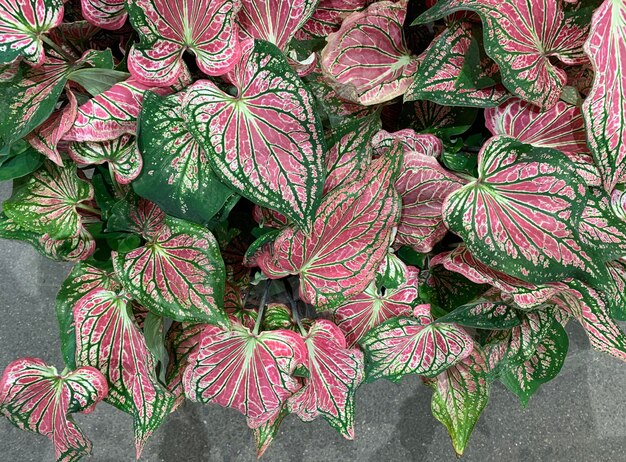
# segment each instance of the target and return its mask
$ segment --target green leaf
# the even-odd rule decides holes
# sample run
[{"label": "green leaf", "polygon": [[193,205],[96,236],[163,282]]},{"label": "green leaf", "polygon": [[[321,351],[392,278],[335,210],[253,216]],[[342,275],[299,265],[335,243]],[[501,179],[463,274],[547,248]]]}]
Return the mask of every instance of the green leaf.
[{"label": "green leaf", "polygon": [[43,162],[44,157],[37,151],[33,148],[30,147],[19,153],[20,154],[0,157],[0,181],[5,181],[25,176],[39,168]]},{"label": "green leaf", "polygon": [[130,77],[129,73],[111,69],[92,68],[77,70],[71,73],[68,78],[84,87],[93,97],[109,89],[115,84],[126,80]]}]

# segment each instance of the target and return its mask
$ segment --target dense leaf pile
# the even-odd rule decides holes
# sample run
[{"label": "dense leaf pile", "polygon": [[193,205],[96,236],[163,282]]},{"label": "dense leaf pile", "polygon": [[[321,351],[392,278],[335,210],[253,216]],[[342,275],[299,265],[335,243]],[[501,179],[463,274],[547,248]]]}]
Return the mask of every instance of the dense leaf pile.
[{"label": "dense leaf pile", "polygon": [[0,0],[0,180],[13,180],[13,195],[1,206],[0,237],[25,241],[53,260],[76,262],[58,294],[56,308],[66,369],[61,374],[38,358],[22,358],[8,365],[0,383],[0,412],[19,427],[51,438],[59,461],[74,461],[91,452],[91,445],[70,414],[89,411],[102,400],[133,416],[137,456],[151,435],[185,399],[235,408],[245,415],[263,455],[285,417],[293,413],[306,422],[321,416],[346,439],[355,438],[354,399],[359,385],[383,378],[394,381],[415,373],[433,390],[432,413],[450,432],[455,452],[461,454],[488,399],[491,384],[498,379],[525,404],[540,385],[556,377],[568,352],[567,321],[580,322],[594,348],[626,361],[626,337],[614,321],[626,319],[626,82],[626,3],[609,0],[396,0],[67,0]]}]

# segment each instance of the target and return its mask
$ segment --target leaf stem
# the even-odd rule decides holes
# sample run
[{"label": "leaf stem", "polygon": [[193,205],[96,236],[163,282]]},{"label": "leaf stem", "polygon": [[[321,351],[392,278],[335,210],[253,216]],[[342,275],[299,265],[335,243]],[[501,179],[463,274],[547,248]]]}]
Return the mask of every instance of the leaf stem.
[{"label": "leaf stem", "polygon": [[101,212],[100,210],[90,206],[86,205],[82,203],[78,203],[80,204],[77,204],[77,208],[81,209],[96,215],[101,216]]},{"label": "leaf stem", "polygon": [[45,35],[41,35],[40,37],[42,41],[55,51],[57,53],[64,58],[71,64],[75,63],[75,58],[65,51],[48,37]]},{"label": "leaf stem", "polygon": [[256,322],[254,327],[253,334],[256,336],[259,332],[262,319],[264,312],[267,299],[269,292],[270,286],[273,280],[269,279],[266,280],[262,295]]},{"label": "leaf stem", "polygon": [[301,334],[305,338],[307,335],[307,331],[303,326],[301,320],[302,318],[297,304],[293,296],[293,289],[291,285],[288,280],[285,280],[285,285],[287,288],[286,294],[290,305],[293,317],[297,324]]},{"label": "leaf stem", "polygon": [[111,162],[108,162],[109,173],[113,188],[119,197],[119,199],[123,199],[126,195],[121,186],[116,180],[115,173]]}]

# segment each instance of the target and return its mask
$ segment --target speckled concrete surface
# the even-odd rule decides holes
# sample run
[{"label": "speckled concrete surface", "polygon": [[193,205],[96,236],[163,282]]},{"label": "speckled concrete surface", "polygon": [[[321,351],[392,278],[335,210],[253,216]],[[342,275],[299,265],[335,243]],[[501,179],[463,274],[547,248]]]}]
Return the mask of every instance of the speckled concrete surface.
[{"label": "speckled concrete surface", "polygon": [[[583,332],[570,322],[570,352],[561,375],[555,380],[543,386],[524,411],[513,396],[500,385],[494,387],[489,405],[478,425],[463,460],[470,462],[511,461],[626,461],[626,365],[590,350]],[[450,461],[455,460],[445,429],[429,415],[430,392],[413,376],[398,384],[379,382],[359,388],[356,400],[356,440],[351,442],[341,438],[322,420],[306,424],[291,416],[283,423],[279,436],[263,458],[267,462],[290,461]],[[13,359],[26,356],[40,357],[50,363],[61,366],[54,307],[56,292],[70,267],[46,260],[25,244],[0,240],[0,306],[3,310],[0,325],[0,371]],[[146,462],[255,461],[253,442],[242,415],[216,406],[205,406],[188,403],[170,417],[149,442],[141,459]],[[93,462],[125,462],[134,460],[130,417],[105,404],[101,404],[92,415],[77,415],[76,420],[94,444]],[[52,447],[45,438],[19,430],[0,418],[0,462],[37,462],[54,461]],[[7,197],[9,188],[0,184],[0,201]]]}]

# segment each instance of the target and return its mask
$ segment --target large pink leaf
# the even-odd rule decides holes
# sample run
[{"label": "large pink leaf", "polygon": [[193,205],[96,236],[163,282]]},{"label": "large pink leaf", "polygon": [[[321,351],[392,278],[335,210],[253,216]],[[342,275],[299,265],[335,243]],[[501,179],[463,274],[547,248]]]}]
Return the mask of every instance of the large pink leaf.
[{"label": "large pink leaf", "polygon": [[31,65],[39,66],[44,63],[45,55],[41,36],[58,25],[63,21],[64,8],[62,0],[1,0],[0,5],[0,63],[9,63],[21,56]]},{"label": "large pink leaf", "polygon": [[511,276],[486,265],[474,257],[465,245],[461,244],[454,251],[441,253],[430,260],[430,267],[441,264],[447,269],[458,273],[478,284],[489,284],[511,296],[516,304],[525,309],[532,309],[548,301],[557,291],[562,289],[563,285],[559,283],[551,283],[539,285],[532,284],[518,278]]},{"label": "large pink leaf", "polygon": [[223,300],[225,273],[224,264],[215,238],[205,227],[167,216],[166,223],[146,244],[124,255],[113,252],[112,257],[115,271],[127,291],[144,306],[154,313],[180,321],[203,322],[228,325],[228,319],[223,310]]},{"label": "large pink leaf", "polygon": [[473,347],[473,339],[462,328],[454,324],[434,323],[430,311],[430,305],[418,305],[414,310],[412,317],[395,317],[385,322],[367,333],[360,344],[366,356],[366,372],[368,381],[384,378],[393,381],[399,381],[405,374],[417,374],[429,377],[436,376],[471,354]]},{"label": "large pink leaf", "polygon": [[281,50],[285,50],[296,32],[309,18],[317,6],[317,0],[241,0],[242,5],[238,15],[238,23],[244,38],[255,38],[271,42]]},{"label": "large pink leaf", "polygon": [[292,273],[300,275],[300,292],[302,299],[321,309],[331,309],[352,296],[362,292],[374,279],[376,271],[387,252],[400,209],[399,196],[393,185],[401,157],[402,145],[395,144],[388,154],[374,161],[360,178],[335,189],[325,197],[316,214],[311,233],[307,236],[303,231],[292,228],[285,228],[274,242],[266,246],[263,253],[257,258],[257,263],[266,275],[272,278],[280,278]]},{"label": "large pink leaf", "polygon": [[115,30],[121,28],[125,23],[128,15],[124,7],[125,0],[81,0],[81,11],[84,18],[92,24],[101,28],[109,30]]},{"label": "large pink leaf", "polygon": [[339,31],[328,35],[326,46],[321,53],[321,66],[325,74],[331,78],[331,83],[343,98],[365,105],[372,105],[387,101],[403,94],[409,85],[418,65],[417,58],[412,55],[404,40],[402,29],[406,13],[407,2],[403,0],[397,3],[389,1],[376,2],[363,11],[353,13],[344,20]]},{"label": "large pink leaf", "polygon": [[408,245],[418,252],[425,253],[430,252],[435,244],[441,240],[447,232],[442,215],[442,205],[447,196],[461,187],[465,182],[440,166],[436,158],[421,152],[414,151],[405,154],[399,177],[395,185],[402,198],[402,211],[398,227],[395,243],[399,245]]},{"label": "large pink leaf", "polygon": [[618,182],[623,182],[626,176],[626,74],[624,70],[624,57],[626,53],[626,5],[622,2],[605,0],[593,15],[589,37],[585,45],[585,51],[593,64],[595,75],[593,85],[583,105],[583,110],[588,132],[588,143],[602,177],[605,188],[610,194]]},{"label": "large pink leaf", "polygon": [[129,314],[128,301],[126,297],[102,288],[95,288],[77,302],[74,308],[74,316],[77,342],[76,361],[78,365],[91,366],[99,370],[107,379],[109,386],[108,402],[123,411],[132,415],[134,419],[134,433],[138,458],[146,441],[169,413],[174,401],[174,396],[164,389],[157,380],[155,374],[156,360],[147,347],[144,337]]},{"label": "large pink leaf", "polygon": [[63,138],[72,141],[104,141],[116,139],[125,134],[135,135],[137,127],[137,118],[141,111],[141,106],[145,91],[150,90],[162,95],[170,93],[171,89],[161,88],[156,88],[142,84],[131,78],[123,82],[114,85],[109,89],[89,100],[78,108],[78,114],[74,125],[69,132]]},{"label": "large pink leaf", "polygon": [[249,329],[238,323],[233,323],[232,330],[226,331],[220,328],[207,325],[201,335],[198,352],[191,360],[184,374],[183,381],[186,394],[189,399],[206,403],[210,402],[235,409],[244,414],[251,428],[256,428],[274,417],[279,413],[284,402],[302,386],[292,373],[299,365],[307,366],[307,349],[300,335],[288,330],[265,331],[259,334],[253,334]]},{"label": "large pink leaf", "polygon": [[483,145],[479,154],[478,178],[450,194],[443,205],[443,217],[447,227],[461,237],[474,256],[483,262],[498,262],[498,270],[535,284],[555,281],[567,277],[576,277],[589,280],[606,277],[606,270],[593,258],[593,254],[582,248],[576,237],[578,222],[586,201],[586,185],[566,156],[553,149],[527,145],[507,137],[495,137]]},{"label": "large pink leaf", "polygon": [[38,151],[45,155],[46,157],[59,166],[63,165],[60,154],[57,148],[58,143],[63,137],[72,127],[77,116],[77,101],[73,92],[68,89],[66,92],[68,99],[68,104],[64,107],[51,115],[46,121],[24,139]]},{"label": "large pink leaf", "polygon": [[296,34],[296,38],[303,40],[318,38],[326,38],[330,33],[338,31],[343,21],[350,13],[358,11],[366,7],[369,2],[368,0],[320,0],[312,16]]},{"label": "large pink leaf", "polygon": [[485,124],[493,135],[505,135],[535,146],[554,148],[566,154],[576,165],[578,173],[591,185],[600,185],[601,181],[598,170],[594,163],[586,143],[586,132],[582,113],[579,107],[559,100],[553,107],[546,111],[542,111],[534,105],[518,99],[515,99],[496,108],[489,108],[485,110]]},{"label": "large pink leaf", "polygon": [[183,104],[183,115],[190,123],[190,130],[208,154],[213,169],[224,182],[255,203],[269,207],[282,213],[307,230],[310,228],[311,218],[319,203],[323,186],[323,160],[324,148],[323,131],[314,111],[312,98],[301,81],[275,46],[267,42],[247,40],[243,44],[242,59],[227,77],[237,90],[237,98],[227,94],[211,81],[205,80],[198,81],[188,89]]},{"label": "large pink leaf", "polygon": [[331,426],[348,439],[354,439],[354,396],[357,388],[364,379],[363,353],[357,348],[348,349],[344,335],[338,327],[328,320],[320,319],[313,323],[304,341],[308,351],[308,364],[309,376],[306,380],[304,386],[288,399],[288,407],[291,412],[297,414],[303,421],[310,421],[321,415],[328,421]]},{"label": "large pink leaf", "polygon": [[458,11],[467,10],[477,13],[481,17],[484,27],[484,44],[486,52],[499,66],[503,83],[508,90],[522,99],[547,109],[557,103],[566,80],[566,72],[554,65],[552,60],[558,60],[565,64],[580,64],[586,61],[582,48],[589,26],[589,21],[584,15],[586,9],[581,10],[582,14],[565,14],[561,2],[553,0],[442,0],[415,21],[424,25]]},{"label": "large pink leaf", "polygon": [[334,318],[338,326],[344,333],[349,346],[353,346],[361,340],[369,330],[396,316],[410,316],[413,310],[413,304],[418,296],[418,268],[408,267],[405,276],[405,281],[394,289],[386,289],[383,293],[373,281],[362,293],[354,296],[336,308],[334,312]]},{"label": "large pink leaf", "polygon": [[98,165],[107,162],[112,172],[114,173],[115,179],[119,184],[128,184],[140,174],[143,163],[141,156],[136,146],[135,137],[128,135],[123,135],[113,140],[100,142],[72,142],[68,148],[68,152],[71,158],[79,165]]},{"label": "large pink leaf", "polygon": [[159,86],[170,86],[187,71],[183,58],[183,54],[186,49],[195,55],[197,64],[201,71],[208,75],[215,76],[225,74],[233,68],[240,56],[240,49],[237,30],[234,22],[240,3],[235,0],[128,0],[126,4],[131,22],[140,35],[141,41],[138,45],[134,45],[129,54],[128,67],[132,75],[140,82]]},{"label": "large pink leaf", "polygon": [[31,358],[23,358],[10,363],[5,370],[0,381],[0,412],[19,428],[41,434],[48,437],[54,445],[55,457],[58,462],[76,462],[86,455],[91,453],[92,445],[68,413],[76,412],[88,413],[107,395],[108,389],[105,377],[97,370],[91,367],[81,367],[64,375],[60,375],[55,368],[47,365],[41,359]]}]

